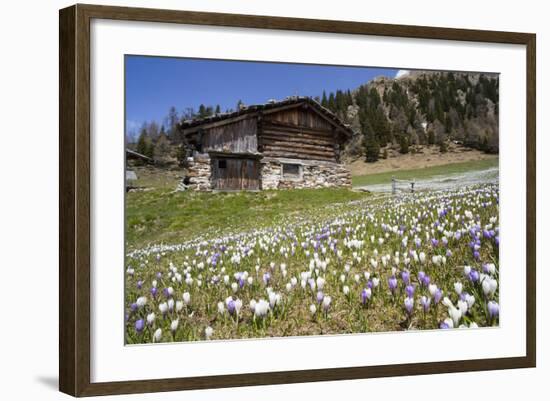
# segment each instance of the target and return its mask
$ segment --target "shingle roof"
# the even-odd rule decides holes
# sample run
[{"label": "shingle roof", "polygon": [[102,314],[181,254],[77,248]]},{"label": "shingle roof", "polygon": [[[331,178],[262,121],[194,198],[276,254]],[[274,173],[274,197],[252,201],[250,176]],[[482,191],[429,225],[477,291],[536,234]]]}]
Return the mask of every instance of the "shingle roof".
[{"label": "shingle roof", "polygon": [[274,109],[295,104],[295,105],[306,103],[314,108],[336,125],[340,126],[345,133],[351,136],[353,133],[349,125],[346,124],[331,111],[310,97],[303,97],[293,96],[281,101],[275,101],[263,104],[252,105],[244,107],[240,110],[228,113],[215,114],[209,117],[186,120],[180,123],[179,127],[183,130],[207,124],[234,118],[242,115]]}]

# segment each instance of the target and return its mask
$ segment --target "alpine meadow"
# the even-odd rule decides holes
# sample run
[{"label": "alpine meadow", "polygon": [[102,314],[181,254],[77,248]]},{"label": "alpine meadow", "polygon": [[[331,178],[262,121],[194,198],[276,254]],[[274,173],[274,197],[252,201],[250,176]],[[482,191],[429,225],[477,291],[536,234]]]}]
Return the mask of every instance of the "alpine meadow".
[{"label": "alpine meadow", "polygon": [[125,56],[126,91],[125,310],[120,312],[125,322],[125,344],[137,344],[213,340],[237,340],[276,337],[420,330],[480,329],[499,325],[499,75],[488,73],[420,71],[358,67]]}]

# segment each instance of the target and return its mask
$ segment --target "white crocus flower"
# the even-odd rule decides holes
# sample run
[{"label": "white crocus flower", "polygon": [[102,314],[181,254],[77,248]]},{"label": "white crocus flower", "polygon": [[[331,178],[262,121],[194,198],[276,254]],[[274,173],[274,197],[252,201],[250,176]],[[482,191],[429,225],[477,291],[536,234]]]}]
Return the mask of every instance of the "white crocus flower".
[{"label": "white crocus flower", "polygon": [[486,296],[491,296],[495,293],[498,286],[498,284],[497,280],[486,276],[482,282],[482,287],[483,291]]},{"label": "white crocus flower", "polygon": [[214,331],[212,327],[208,326],[205,329],[205,337],[208,341],[210,339]]},{"label": "white crocus flower", "polygon": [[310,313],[313,315],[316,313],[317,309],[315,305],[313,304],[311,304],[309,308]]},{"label": "white crocus flower", "polygon": [[153,341],[156,342],[160,341],[162,336],[162,332],[161,328],[159,328],[154,332],[153,337]]},{"label": "white crocus flower", "polygon": [[163,314],[167,313],[168,309],[168,304],[165,302],[161,303],[160,303],[158,307],[159,307],[159,311]]},{"label": "white crocus flower", "polygon": [[324,278],[320,277],[318,277],[316,281],[317,288],[320,290],[322,290],[325,284],[326,280]]},{"label": "white crocus flower", "polygon": [[425,264],[426,258],[426,256],[424,252],[420,252],[419,255],[419,259],[421,263],[421,264]]},{"label": "white crocus flower", "polygon": [[457,304],[459,309],[461,313],[461,315],[465,315],[467,313],[468,309],[468,303],[465,301],[459,300]]},{"label": "white crocus flower", "polygon": [[146,319],[148,324],[151,325],[154,323],[155,319],[155,313],[151,313],[147,315]]},{"label": "white crocus flower", "polygon": [[224,303],[220,301],[217,305],[218,313],[223,315],[225,312],[225,307]]},{"label": "white crocus flower", "polygon": [[176,319],[171,322],[170,328],[172,332],[175,332],[177,330],[179,323],[179,319]]},{"label": "white crocus flower", "polygon": [[184,305],[183,301],[178,300],[177,302],[176,300],[176,311],[178,312],[182,310]]},{"label": "white crocus flower", "polygon": [[494,263],[488,263],[486,266],[487,270],[489,274],[494,275],[496,271],[496,267]]},{"label": "white crocus flower", "polygon": [[185,305],[189,305],[191,297],[190,296],[189,292],[184,292],[182,296],[183,301]]},{"label": "white crocus flower", "polygon": [[463,287],[462,283],[460,282],[455,282],[454,284],[454,288],[455,292],[459,295],[462,293]]},{"label": "white crocus flower", "polygon": [[270,309],[269,304],[268,302],[262,299],[261,299],[256,303],[254,312],[257,317],[265,317]]},{"label": "white crocus flower", "polygon": [[139,297],[136,301],[137,306],[140,307],[144,307],[147,302],[147,298],[143,296],[141,297]]},{"label": "white crocus flower", "polygon": [[465,298],[465,302],[466,301],[468,305],[468,309],[472,308],[475,302],[475,297],[473,295],[469,294],[467,294]]},{"label": "white crocus flower", "polygon": [[350,291],[349,286],[344,286],[343,289],[344,296],[345,295],[347,296],[348,295]]},{"label": "white crocus flower", "polygon": [[242,301],[239,299],[238,298],[235,302],[235,310],[237,314],[237,316],[242,308]]}]

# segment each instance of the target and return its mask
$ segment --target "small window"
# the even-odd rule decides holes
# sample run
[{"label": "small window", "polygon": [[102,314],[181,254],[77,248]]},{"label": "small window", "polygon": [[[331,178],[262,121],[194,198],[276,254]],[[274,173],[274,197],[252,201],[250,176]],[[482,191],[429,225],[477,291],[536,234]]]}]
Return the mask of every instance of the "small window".
[{"label": "small window", "polygon": [[300,178],[300,172],[301,166],[298,164],[283,164],[282,167],[282,172],[283,178],[291,178],[297,179],[295,178]]},{"label": "small window", "polygon": [[227,161],[225,160],[218,160],[218,168],[221,169],[226,169],[227,167]]}]

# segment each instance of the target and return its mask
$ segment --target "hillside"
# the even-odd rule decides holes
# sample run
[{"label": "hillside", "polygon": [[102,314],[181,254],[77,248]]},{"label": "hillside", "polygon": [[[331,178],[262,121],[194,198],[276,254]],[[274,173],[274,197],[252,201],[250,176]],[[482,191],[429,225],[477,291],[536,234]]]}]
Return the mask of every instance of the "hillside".
[{"label": "hillside", "polygon": [[352,91],[338,91],[328,95],[324,92],[320,103],[335,113],[345,122],[351,125],[356,133],[347,145],[345,152],[347,157],[353,159],[364,156],[369,161],[375,161],[382,157],[386,146],[398,145],[403,153],[409,153],[409,146],[435,144],[439,144],[444,153],[450,141],[488,153],[498,153],[499,134],[498,125],[498,75],[494,74],[431,72],[414,71],[398,78],[379,77]]}]

